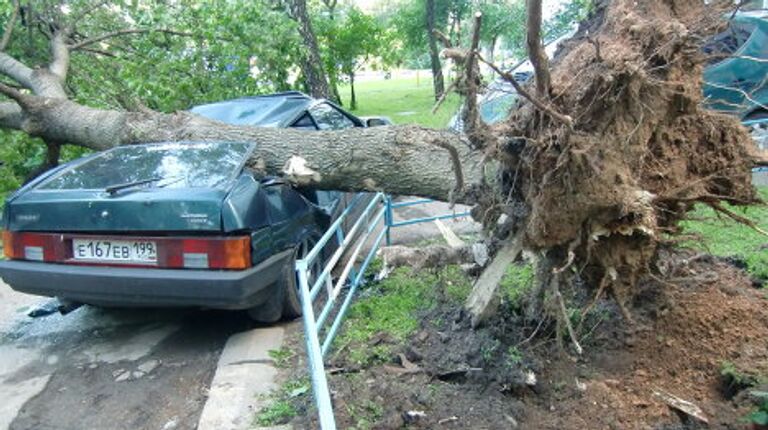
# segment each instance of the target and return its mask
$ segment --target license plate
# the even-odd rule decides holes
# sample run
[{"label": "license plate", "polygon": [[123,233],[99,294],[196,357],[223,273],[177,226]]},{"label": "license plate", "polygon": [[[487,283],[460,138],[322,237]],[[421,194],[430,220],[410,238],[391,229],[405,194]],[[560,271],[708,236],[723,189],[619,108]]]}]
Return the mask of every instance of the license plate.
[{"label": "license plate", "polygon": [[156,243],[152,241],[134,241],[118,240],[96,239],[73,239],[73,256],[75,260],[99,261],[110,262],[122,262],[129,263],[133,262],[144,263],[149,262],[154,264],[157,260],[157,250]]}]

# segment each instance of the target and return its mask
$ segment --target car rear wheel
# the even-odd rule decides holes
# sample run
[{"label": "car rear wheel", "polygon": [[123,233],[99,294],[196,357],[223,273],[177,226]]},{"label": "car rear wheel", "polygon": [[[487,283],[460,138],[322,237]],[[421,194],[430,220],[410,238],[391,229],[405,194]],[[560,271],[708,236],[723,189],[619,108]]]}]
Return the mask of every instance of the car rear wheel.
[{"label": "car rear wheel", "polygon": [[[313,248],[317,242],[314,238],[308,237],[297,247],[291,267],[292,271],[291,276],[287,276],[288,280],[285,290],[285,297],[283,305],[283,319],[293,319],[299,317],[302,313],[300,293],[300,288],[293,270],[296,261],[305,258]],[[308,287],[311,288],[323,269],[322,258],[317,258],[315,262],[308,268],[307,277]]]},{"label": "car rear wheel", "polygon": [[[299,285],[296,278],[295,266],[296,261],[306,257],[317,242],[310,236],[301,242],[294,250],[293,256],[288,264],[283,268],[283,272],[272,296],[266,302],[247,310],[249,316],[254,320],[261,323],[273,323],[281,319],[290,320],[301,316],[302,312]],[[308,271],[308,284],[312,285],[322,269],[322,259],[318,259]]]}]

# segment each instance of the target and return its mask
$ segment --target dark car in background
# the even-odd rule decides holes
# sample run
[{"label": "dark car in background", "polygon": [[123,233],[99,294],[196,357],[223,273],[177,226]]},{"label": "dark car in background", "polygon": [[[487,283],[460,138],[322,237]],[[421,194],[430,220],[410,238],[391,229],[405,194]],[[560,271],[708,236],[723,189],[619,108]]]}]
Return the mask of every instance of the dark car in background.
[{"label": "dark car in background", "polygon": [[703,72],[705,102],[709,108],[736,115],[745,120],[768,119],[768,33],[768,21],[766,11],[739,12],[729,19],[727,28],[707,41],[702,50],[710,60]]},{"label": "dark car in background", "polygon": [[[0,262],[0,277],[15,290],[32,294],[58,297],[63,301],[108,306],[181,306],[247,310],[254,319],[267,322],[298,316],[301,310],[294,272],[294,261],[306,255],[315,241],[345,208],[366,199],[367,194],[295,189],[278,178],[257,176],[244,165],[255,145],[245,142],[165,142],[114,148],[62,165],[21,188],[7,199],[3,216],[3,241],[6,260]],[[367,126],[363,121],[324,100],[315,100],[301,93],[292,92],[266,96],[250,97],[195,107],[192,112],[231,124],[323,130]]]}]

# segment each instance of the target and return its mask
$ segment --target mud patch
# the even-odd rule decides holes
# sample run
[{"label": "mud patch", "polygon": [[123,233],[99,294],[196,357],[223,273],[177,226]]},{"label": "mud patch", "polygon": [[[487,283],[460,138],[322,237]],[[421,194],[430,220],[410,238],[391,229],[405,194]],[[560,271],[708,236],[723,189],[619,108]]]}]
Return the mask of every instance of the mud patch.
[{"label": "mud patch", "polygon": [[[680,278],[673,283],[643,280],[631,309],[635,318],[634,327],[625,325],[614,302],[600,303],[582,325],[585,355],[577,359],[560,352],[548,326],[528,326],[512,307],[484,328],[473,331],[456,303],[443,299],[422,316],[420,329],[403,344],[396,347],[388,363],[357,369],[340,352],[328,366],[339,428],[477,428],[572,429],[595,428],[637,429],[658,428],[692,428],[693,421],[683,419],[654,393],[664,392],[697,404],[709,420],[711,428],[744,428],[741,420],[753,406],[744,393],[725,393],[721,373],[725,364],[755,375],[768,375],[768,303],[764,291],[754,289],[748,277],[739,269],[714,259],[706,259],[688,264],[687,270],[712,276]],[[315,428],[314,413],[310,407],[294,424],[299,428]]]}]

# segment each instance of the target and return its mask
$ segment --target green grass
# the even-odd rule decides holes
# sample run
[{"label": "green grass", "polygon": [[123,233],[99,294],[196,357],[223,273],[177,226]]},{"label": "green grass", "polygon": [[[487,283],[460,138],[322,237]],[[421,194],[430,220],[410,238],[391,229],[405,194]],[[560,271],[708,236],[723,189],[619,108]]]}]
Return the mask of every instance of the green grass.
[{"label": "green grass", "polygon": [[286,348],[281,348],[274,350],[269,350],[268,353],[274,364],[278,368],[287,368],[290,366],[290,362],[294,355],[292,351]]},{"label": "green grass", "polygon": [[386,342],[371,346],[368,341],[383,332],[395,342],[401,343],[419,327],[418,311],[428,309],[438,298],[441,291],[452,300],[464,300],[472,287],[461,270],[455,266],[449,266],[437,272],[425,271],[415,272],[409,268],[399,268],[364,293],[360,297],[352,306],[345,324],[345,329],[338,338],[336,350],[346,350],[349,360],[358,365],[366,366],[387,361],[391,354],[391,345]]},{"label": "green grass", "polygon": [[427,272],[415,273],[410,268],[399,268],[375,286],[376,291],[366,297],[360,299],[351,307],[348,318],[345,324],[346,328],[338,340],[340,349],[348,349],[350,361],[365,366],[373,363],[387,361],[389,354],[389,345],[381,344],[371,347],[366,343],[379,333],[386,333],[398,342],[402,341],[419,326],[415,314],[417,310],[425,307],[429,289],[437,285],[437,276]]},{"label": "green grass", "polygon": [[[753,276],[763,279],[768,279],[768,237],[762,235],[748,227],[716,213],[710,208],[700,205],[689,215],[696,220],[682,222],[685,233],[695,234],[701,237],[701,241],[691,242],[686,245],[719,256],[735,256],[746,261],[748,272]],[[744,208],[732,207],[728,208],[754,221],[764,230],[768,230],[768,206],[763,205]],[[768,187],[757,187],[762,200],[768,201]]]},{"label": "green grass", "polygon": [[520,300],[527,291],[532,287],[534,278],[533,268],[531,264],[512,264],[507,269],[507,271],[500,283],[500,288],[501,296],[504,302],[513,307],[517,307]]},{"label": "green grass", "polygon": [[266,397],[270,400],[266,407],[260,410],[255,417],[252,427],[259,427],[274,426],[287,423],[298,414],[298,398],[309,392],[310,386],[308,379],[304,378],[290,380],[286,382],[279,388]]},{"label": "green grass", "polygon": [[[376,115],[389,117],[395,124],[418,124],[435,128],[444,128],[457,110],[459,103],[459,97],[455,94],[449,95],[436,114],[432,115],[431,110],[435,103],[431,78],[423,75],[417,82],[416,78],[402,78],[379,81],[358,82],[355,86],[358,104],[358,108],[351,112],[361,116]],[[345,109],[349,107],[349,85],[339,87]]]}]

